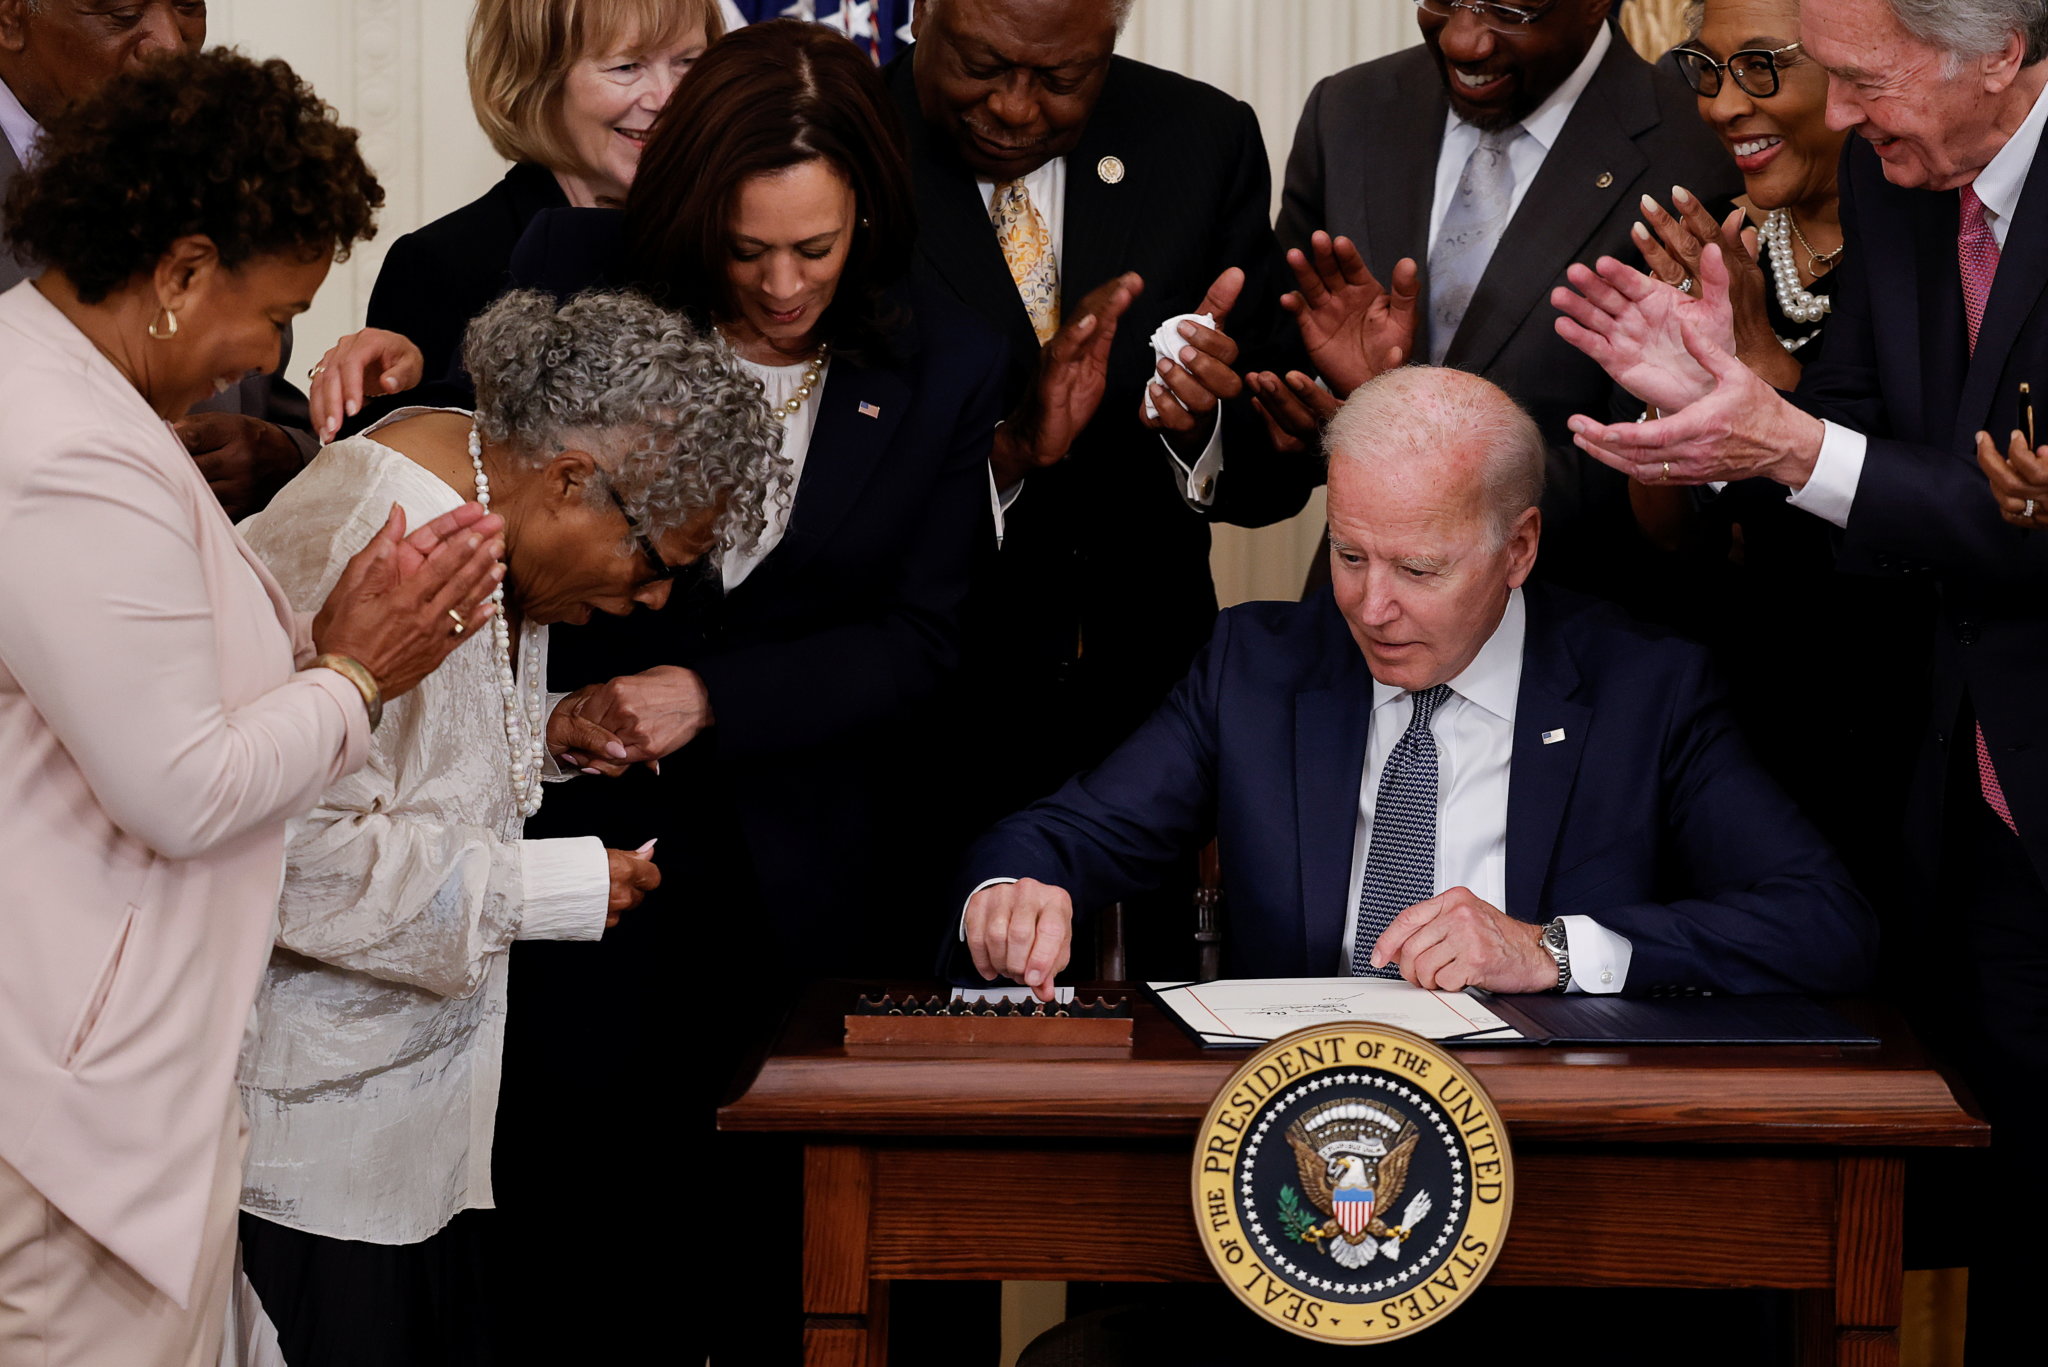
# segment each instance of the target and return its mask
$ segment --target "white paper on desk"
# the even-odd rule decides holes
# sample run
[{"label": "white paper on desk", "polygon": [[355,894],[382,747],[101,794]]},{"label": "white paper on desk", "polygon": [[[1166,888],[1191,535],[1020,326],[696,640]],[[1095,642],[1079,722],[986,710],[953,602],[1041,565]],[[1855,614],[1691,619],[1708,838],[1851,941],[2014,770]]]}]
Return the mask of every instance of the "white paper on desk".
[{"label": "white paper on desk", "polygon": [[1517,1039],[1520,1032],[1465,993],[1426,990],[1399,979],[1339,977],[1333,978],[1239,979],[1190,984],[1147,983],[1163,1004],[1208,1044],[1263,1043],[1306,1026],[1356,1019],[1394,1026],[1432,1040]]}]

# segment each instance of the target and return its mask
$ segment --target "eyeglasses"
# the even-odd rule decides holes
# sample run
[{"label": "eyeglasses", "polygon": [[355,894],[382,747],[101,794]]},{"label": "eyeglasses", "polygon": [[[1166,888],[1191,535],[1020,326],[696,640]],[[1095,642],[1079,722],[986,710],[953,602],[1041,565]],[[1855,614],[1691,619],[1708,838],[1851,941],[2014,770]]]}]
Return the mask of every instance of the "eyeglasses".
[{"label": "eyeglasses", "polygon": [[1705,53],[1689,47],[1676,48],[1673,53],[1688,84],[1701,98],[1715,98],[1722,90],[1722,71],[1730,72],[1738,88],[1754,98],[1769,98],[1779,92],[1781,67],[1795,62],[1781,62],[1782,58],[1800,51],[1802,46],[1798,41],[1774,50],[1746,49],[1732,53],[1726,63],[1718,62]]},{"label": "eyeglasses", "polygon": [[1541,4],[1522,4],[1494,3],[1490,0],[1414,0],[1416,7],[1425,14],[1449,20],[1459,8],[1469,11],[1486,27],[1500,33],[1514,34],[1543,18],[1556,6],[1556,0]]},{"label": "eyeglasses", "polygon": [[607,492],[628,526],[642,554],[653,571],[652,579],[656,581],[673,580],[686,566],[670,564],[663,559],[652,542],[631,516],[616,489],[607,484]]}]

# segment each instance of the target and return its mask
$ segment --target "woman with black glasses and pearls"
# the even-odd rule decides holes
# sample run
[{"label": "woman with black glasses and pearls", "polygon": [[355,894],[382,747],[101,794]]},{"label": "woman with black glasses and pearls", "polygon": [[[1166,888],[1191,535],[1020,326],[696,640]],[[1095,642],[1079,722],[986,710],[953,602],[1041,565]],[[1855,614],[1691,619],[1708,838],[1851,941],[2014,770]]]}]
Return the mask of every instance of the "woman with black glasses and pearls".
[{"label": "woman with black glasses and pearls", "polygon": [[649,850],[606,850],[597,838],[521,839],[551,769],[544,733],[548,625],[665,604],[673,571],[709,553],[744,554],[758,536],[780,436],[755,388],[717,338],[631,294],[588,294],[560,306],[542,294],[510,294],[469,326],[464,355],[478,392],[476,413],[411,409],[323,451],[243,533],[296,602],[317,603],[360,535],[396,502],[420,519],[472,498],[503,518],[506,574],[490,636],[388,710],[365,769],[328,789],[314,813],[290,824],[277,945],[258,1000],[258,1029],[240,1076],[252,1128],[243,1200],[243,1264],[290,1365],[497,1362],[479,1253],[491,1227],[466,1211],[494,1206],[490,1161],[507,999],[507,951],[513,940],[594,940],[660,881]]},{"label": "woman with black glasses and pearls", "polygon": [[[1834,529],[1786,502],[1783,487],[1762,480],[1739,483],[1714,496],[1631,481],[1631,500],[1646,534],[1676,554],[1682,575],[1673,613],[1678,625],[1717,647],[1738,716],[1760,757],[1841,853],[1864,892],[1884,912],[1907,883],[1898,852],[1915,746],[1897,722],[1924,712],[1932,591],[1914,580],[1874,577],[1869,566],[1837,565]],[[1707,242],[1719,243],[1730,277],[1729,300],[1740,359],[1771,384],[1790,391],[1824,343],[1833,279],[1855,248],[1843,240],[1835,176],[1845,134],[1826,126],[1828,77],[1799,44],[1799,0],[1707,0],[1688,6],[1689,37],[1670,57],[1697,95],[1700,116],[1720,135],[1744,178],[1743,216],[1715,225],[1695,197],[1677,190],[1671,212],[1647,200],[1635,236],[1651,274],[1693,296],[1679,307],[1703,309],[1702,256]],[[1828,726],[1782,704],[1787,694],[1828,699]]]}]

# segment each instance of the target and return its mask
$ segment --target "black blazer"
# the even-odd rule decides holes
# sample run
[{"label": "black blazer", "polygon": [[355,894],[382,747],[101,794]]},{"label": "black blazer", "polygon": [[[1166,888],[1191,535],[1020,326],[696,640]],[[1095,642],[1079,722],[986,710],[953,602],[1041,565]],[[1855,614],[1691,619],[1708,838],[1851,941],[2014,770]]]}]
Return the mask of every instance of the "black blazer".
[{"label": "black blazer", "polygon": [[[1009,514],[992,590],[976,611],[977,696],[1004,729],[1010,772],[998,778],[989,817],[1046,792],[1077,768],[1095,761],[1145,716],[1180,674],[1209,631],[1217,607],[1209,565],[1211,520],[1256,527],[1293,515],[1322,478],[1320,456],[1279,456],[1247,400],[1225,407],[1225,466],[1210,510],[1193,510],[1178,492],[1161,439],[1137,420],[1145,383],[1154,373],[1150,334],[1167,316],[1194,311],[1217,276],[1234,264],[1247,272],[1246,287],[1225,326],[1242,349],[1240,371],[1302,365],[1292,321],[1277,307],[1286,269],[1270,227],[1270,174],[1256,117],[1249,106],[1202,82],[1115,57],[1095,110],[1067,163],[1061,280],[1064,307],[1127,270],[1140,272],[1146,288],[1118,326],[1100,410],[1063,464],[1030,476]],[[1002,402],[1009,412],[1027,395],[1040,350],[970,169],[920,115],[913,76],[914,49],[899,56],[886,73],[908,132],[919,219],[916,274],[929,287],[950,291],[1009,342]]]},{"label": "black blazer", "polygon": [[[1957,254],[1958,193],[1900,189],[1884,179],[1880,161],[1860,138],[1850,138],[1839,174],[1844,231],[1852,245],[1839,269],[1826,352],[1804,372],[1794,400],[1871,438],[1845,533],[1845,550],[1882,569],[1932,576],[1942,589],[1934,668],[1935,710],[1927,738],[1944,761],[1950,744],[1975,745],[1954,724],[1966,701],[1981,723],[2023,845],[2038,876],[2048,882],[2048,718],[2039,702],[2048,673],[2048,538],[2003,522],[1974,458],[1974,436],[1981,428],[2003,437],[2019,426],[2019,383],[2048,391],[2048,146],[2037,154],[2003,249],[1974,355],[1968,346]],[[1929,810],[1912,824],[1928,858],[1940,824]]]},{"label": "black blazer", "polygon": [[[1627,991],[1687,985],[1739,992],[1854,990],[1869,981],[1876,941],[1874,918],[1825,844],[1746,752],[1701,647],[1633,625],[1616,608],[1558,590],[1530,586],[1507,811],[1506,912],[1530,923],[1583,913],[1632,941]],[[1091,911],[1152,884],[1174,859],[1213,836],[1219,844],[1230,921],[1225,970],[1236,977],[1324,976],[1341,971],[1349,878],[1371,710],[1372,678],[1327,588],[1302,603],[1251,603],[1222,614],[1214,639],[1159,711],[1100,767],[992,830],[972,851],[958,894],[991,877],[1031,877],[1068,889],[1078,910]]]},{"label": "black blazer", "polygon": [[[541,818],[551,829],[589,831],[593,820],[616,847],[661,834],[690,908],[716,904],[724,915],[764,906],[768,919],[743,918],[744,933],[757,944],[780,941],[782,968],[800,971],[903,970],[890,937],[925,933],[932,896],[958,848],[935,835],[947,825],[931,814],[950,799],[931,778],[942,736],[931,726],[931,706],[955,671],[972,567],[993,541],[986,459],[998,411],[1003,346],[950,299],[912,284],[900,294],[906,315],[892,359],[835,357],[819,397],[817,420],[785,537],[729,596],[712,570],[679,587],[666,609],[553,632],[550,686],[562,690],[667,663],[696,669],[709,689],[717,725],[663,764],[663,774],[552,790]],[[540,214],[513,256],[512,282],[565,294],[595,284],[624,284],[618,211],[569,209]]]},{"label": "black blazer", "polygon": [[509,264],[515,247],[534,217],[547,209],[567,207],[568,202],[553,174],[537,164],[523,163],[512,166],[498,183],[478,199],[393,242],[380,270],[367,307],[366,326],[402,333],[421,348],[425,378],[445,376],[456,359],[466,325],[507,289]]},{"label": "black blazer", "polygon": [[[1672,184],[1681,184],[1722,213],[1744,186],[1728,152],[1698,116],[1695,97],[1676,77],[1643,61],[1616,30],[1610,49],[1581,95],[1509,224],[1444,359],[1447,365],[1485,375],[1532,414],[1552,450],[1545,499],[1543,574],[1606,593],[1625,575],[1609,558],[1636,543],[1624,478],[1575,450],[1566,423],[1574,412],[1606,417],[1615,389],[1601,367],[1556,335],[1549,295],[1573,262],[1590,264],[1602,254],[1639,263],[1630,235],[1645,192],[1667,202]],[[1427,314],[1429,223],[1449,105],[1442,76],[1426,46],[1417,46],[1327,77],[1309,94],[1287,165],[1278,230],[1283,246],[1305,248],[1317,228],[1352,237],[1377,279],[1387,281],[1398,259],[1411,257],[1424,267],[1416,355],[1430,355]]]}]

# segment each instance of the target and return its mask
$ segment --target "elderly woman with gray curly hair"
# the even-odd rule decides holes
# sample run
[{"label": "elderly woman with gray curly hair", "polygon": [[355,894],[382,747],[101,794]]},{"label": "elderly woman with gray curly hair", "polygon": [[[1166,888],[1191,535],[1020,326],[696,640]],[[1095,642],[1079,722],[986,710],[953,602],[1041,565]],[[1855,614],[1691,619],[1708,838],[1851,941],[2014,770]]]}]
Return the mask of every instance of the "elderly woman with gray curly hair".
[{"label": "elderly woman with gray curly hair", "polygon": [[396,503],[422,521],[473,498],[504,518],[506,579],[488,639],[389,708],[363,771],[330,787],[313,814],[290,824],[278,939],[258,1001],[258,1031],[244,1054],[240,1082],[253,1126],[243,1196],[243,1265],[289,1364],[479,1361],[472,1287],[476,1217],[461,1212],[494,1205],[489,1166],[507,998],[507,950],[513,940],[595,940],[660,880],[649,850],[606,850],[597,838],[521,839],[553,770],[544,732],[548,624],[663,606],[676,571],[710,552],[743,553],[759,534],[780,438],[757,391],[717,337],[631,294],[586,294],[561,305],[531,293],[509,295],[469,325],[464,356],[477,385],[477,412],[407,409],[324,451],[242,532],[296,602],[319,603],[354,548]]}]

